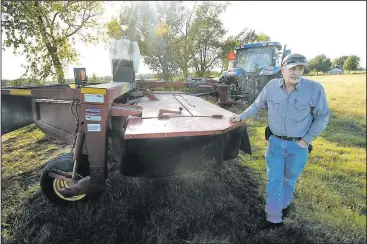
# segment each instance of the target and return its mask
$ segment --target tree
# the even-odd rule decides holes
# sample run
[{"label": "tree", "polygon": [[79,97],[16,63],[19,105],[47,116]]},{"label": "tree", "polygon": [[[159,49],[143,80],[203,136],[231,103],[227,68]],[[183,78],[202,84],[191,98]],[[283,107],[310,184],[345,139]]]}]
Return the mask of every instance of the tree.
[{"label": "tree", "polygon": [[179,69],[174,56],[174,47],[177,36],[182,27],[182,20],[184,13],[184,5],[180,2],[173,1],[171,2],[135,2],[123,3],[122,9],[118,20],[113,19],[106,25],[108,37],[118,39],[122,36],[127,36],[130,40],[138,42],[141,55],[148,66],[166,80]]},{"label": "tree", "polygon": [[91,78],[91,82],[96,83],[97,81],[97,77],[95,73],[93,73]]},{"label": "tree", "polygon": [[183,14],[181,18],[183,24],[181,29],[176,40],[174,41],[173,46],[172,54],[175,61],[182,72],[185,79],[189,76],[189,64],[195,55],[193,51],[193,41],[195,37],[192,33],[192,28],[193,18],[197,4],[196,0],[193,7],[191,10],[185,9],[183,10]]},{"label": "tree", "polygon": [[310,70],[315,70],[317,73],[318,75],[318,72],[327,72],[331,67],[331,60],[323,54],[321,55],[319,55],[310,60],[308,64]]},{"label": "tree", "polygon": [[343,69],[344,65],[344,62],[347,60],[348,56],[342,56],[338,58],[335,58],[332,62],[332,67],[335,68]]},{"label": "tree", "polygon": [[360,58],[358,56],[352,55],[353,56],[349,56],[344,63],[344,69],[347,70],[348,70],[348,75],[351,70],[357,70],[357,69],[359,66]]},{"label": "tree", "polygon": [[257,35],[256,41],[259,42],[270,42],[271,40],[271,38],[265,34],[263,33],[261,33]]},{"label": "tree", "polygon": [[14,47],[14,54],[25,54],[27,62],[25,75],[29,75],[33,80],[43,80],[50,76],[57,77],[58,83],[65,83],[64,74],[65,66],[70,62],[76,62],[78,54],[73,45],[77,36],[83,41],[86,42],[96,41],[99,37],[91,32],[97,24],[96,19],[102,12],[102,7],[101,2],[89,1],[69,1],[65,2],[57,1],[23,1],[19,2],[13,1],[3,1],[1,6],[2,10],[2,30],[6,33],[6,38],[3,42],[4,49],[10,47]]},{"label": "tree", "polygon": [[307,75],[309,74],[311,70],[310,70],[309,66],[305,66],[304,71],[305,72],[302,74]]},{"label": "tree", "polygon": [[223,36],[226,34],[226,30],[224,29],[222,21],[220,20],[219,15],[225,11],[228,5],[229,4],[225,4],[210,2],[204,2],[195,10],[195,17],[193,21],[190,34],[192,37],[192,46],[193,58],[189,64],[195,71],[197,76],[203,76],[220,62],[220,59],[222,55]]},{"label": "tree", "polygon": [[121,38],[122,36],[122,31],[119,22],[117,18],[113,18],[110,22],[107,23],[105,27],[106,27],[107,35],[111,38],[116,40]]}]

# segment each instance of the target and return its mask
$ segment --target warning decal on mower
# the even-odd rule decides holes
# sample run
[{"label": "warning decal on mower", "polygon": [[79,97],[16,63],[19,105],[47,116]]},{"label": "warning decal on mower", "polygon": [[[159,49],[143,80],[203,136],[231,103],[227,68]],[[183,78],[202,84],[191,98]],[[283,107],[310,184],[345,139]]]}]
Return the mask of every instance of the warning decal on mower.
[{"label": "warning decal on mower", "polygon": [[101,127],[100,124],[87,124],[87,127],[88,131],[92,131],[96,132],[97,130],[97,132],[101,131]]},{"label": "warning decal on mower", "polygon": [[100,94],[84,94],[84,100],[85,102],[96,103],[104,103],[104,95]]},{"label": "warning decal on mower", "polygon": [[101,121],[101,119],[102,109],[98,108],[86,108],[85,111],[85,116],[86,120],[93,121]]},{"label": "warning decal on mower", "polygon": [[127,91],[128,85],[129,84],[124,84],[122,85],[121,94],[123,94]]}]

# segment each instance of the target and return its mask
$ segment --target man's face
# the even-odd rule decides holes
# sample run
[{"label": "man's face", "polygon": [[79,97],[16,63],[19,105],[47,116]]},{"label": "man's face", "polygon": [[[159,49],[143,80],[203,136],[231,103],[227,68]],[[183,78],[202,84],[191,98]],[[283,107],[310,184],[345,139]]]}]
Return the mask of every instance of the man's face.
[{"label": "man's face", "polygon": [[285,80],[285,83],[295,85],[298,83],[302,76],[304,71],[304,66],[302,65],[298,65],[291,68],[284,66],[281,68],[284,80]]}]

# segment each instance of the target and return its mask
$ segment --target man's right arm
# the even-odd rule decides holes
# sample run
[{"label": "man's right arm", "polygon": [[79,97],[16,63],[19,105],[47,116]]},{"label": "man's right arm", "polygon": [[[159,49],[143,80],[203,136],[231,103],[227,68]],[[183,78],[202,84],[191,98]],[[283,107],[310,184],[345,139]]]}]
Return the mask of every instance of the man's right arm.
[{"label": "man's right arm", "polygon": [[267,108],[267,97],[269,92],[270,82],[268,82],[262,90],[254,102],[255,103],[252,103],[250,107],[249,107],[242,113],[240,115],[241,120],[247,120],[247,119],[252,117],[258,113],[261,109],[263,109]]}]

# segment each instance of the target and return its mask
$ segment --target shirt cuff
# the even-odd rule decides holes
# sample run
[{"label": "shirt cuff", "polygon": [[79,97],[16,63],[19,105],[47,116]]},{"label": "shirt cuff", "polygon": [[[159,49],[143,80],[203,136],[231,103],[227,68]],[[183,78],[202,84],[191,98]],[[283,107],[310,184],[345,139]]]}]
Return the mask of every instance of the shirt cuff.
[{"label": "shirt cuff", "polygon": [[240,114],[241,121],[242,120],[246,120],[247,118],[246,113],[244,113]]},{"label": "shirt cuff", "polygon": [[314,137],[308,134],[307,134],[301,139],[310,145],[311,144],[313,139],[314,139]]}]

